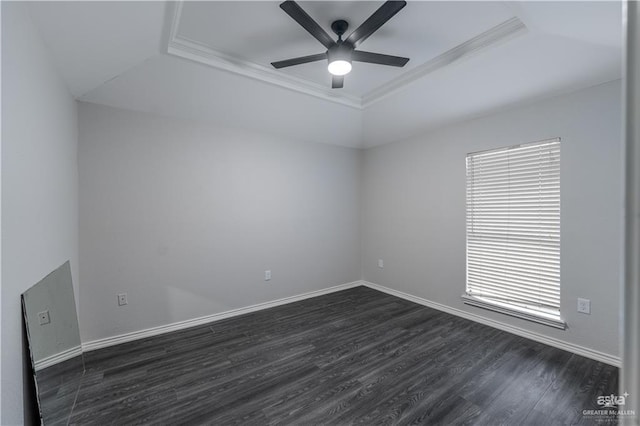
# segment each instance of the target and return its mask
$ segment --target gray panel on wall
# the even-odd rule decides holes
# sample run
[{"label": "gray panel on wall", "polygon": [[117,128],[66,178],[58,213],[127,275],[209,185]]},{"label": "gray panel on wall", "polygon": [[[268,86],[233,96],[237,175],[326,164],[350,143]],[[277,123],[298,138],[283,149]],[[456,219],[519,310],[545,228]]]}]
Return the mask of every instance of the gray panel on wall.
[{"label": "gray panel on wall", "polygon": [[[71,276],[70,264],[68,261],[25,292],[23,296],[26,320],[29,333],[29,338],[33,360],[36,364],[46,358],[56,354],[80,347],[81,343],[74,295]],[[39,316],[41,312],[46,312],[49,318],[49,322],[42,325]]]},{"label": "gray panel on wall", "polygon": [[41,421],[44,425],[53,424],[67,424],[84,372],[84,366],[70,265],[67,261],[21,295],[24,318],[33,370]]}]

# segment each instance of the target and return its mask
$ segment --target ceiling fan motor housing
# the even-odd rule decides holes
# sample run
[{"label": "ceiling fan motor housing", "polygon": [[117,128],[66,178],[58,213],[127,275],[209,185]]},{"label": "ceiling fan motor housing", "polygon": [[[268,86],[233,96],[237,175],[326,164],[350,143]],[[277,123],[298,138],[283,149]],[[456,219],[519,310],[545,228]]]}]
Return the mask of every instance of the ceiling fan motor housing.
[{"label": "ceiling fan motor housing", "polygon": [[342,35],[345,33],[348,28],[349,25],[347,21],[343,20],[336,20],[331,24],[331,28],[335,34],[337,34],[340,39],[341,39]]},{"label": "ceiling fan motor housing", "polygon": [[344,43],[340,43],[335,45],[328,49],[327,54],[328,62],[331,63],[337,60],[341,60],[351,62],[352,58],[353,47],[348,44]]}]

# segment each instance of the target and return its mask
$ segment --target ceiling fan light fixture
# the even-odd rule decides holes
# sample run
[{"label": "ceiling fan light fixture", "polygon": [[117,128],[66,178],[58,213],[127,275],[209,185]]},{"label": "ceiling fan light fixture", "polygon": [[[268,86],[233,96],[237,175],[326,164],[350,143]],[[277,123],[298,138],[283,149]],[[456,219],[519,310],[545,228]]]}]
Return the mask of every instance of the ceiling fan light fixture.
[{"label": "ceiling fan light fixture", "polygon": [[346,60],[335,60],[328,64],[328,70],[332,75],[341,76],[348,74],[352,70],[352,66],[350,62]]}]

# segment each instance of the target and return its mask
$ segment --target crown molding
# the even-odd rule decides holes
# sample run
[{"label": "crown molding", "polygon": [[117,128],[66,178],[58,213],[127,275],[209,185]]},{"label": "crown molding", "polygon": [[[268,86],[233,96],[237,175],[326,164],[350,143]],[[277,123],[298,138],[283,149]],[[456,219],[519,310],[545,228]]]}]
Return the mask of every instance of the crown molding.
[{"label": "crown molding", "polygon": [[361,97],[344,93],[339,93],[326,87],[302,78],[288,75],[268,67],[215,50],[197,41],[178,35],[184,1],[178,1],[175,6],[169,32],[167,53],[186,59],[208,65],[214,68],[237,74],[353,108],[361,110],[381,100],[433,72],[492,47],[500,44],[527,32],[527,27],[518,17],[514,17],[445,52],[421,65],[406,72],[389,82],[385,83]]},{"label": "crown molding", "polygon": [[265,66],[241,59],[213,49],[198,42],[178,35],[183,2],[181,0],[175,7],[171,26],[167,52],[173,55],[205,64],[221,70],[231,72],[316,97],[357,109],[362,109],[362,102],[360,97],[332,91],[328,88],[301,78],[288,75]]},{"label": "crown molding", "polygon": [[396,92],[417,80],[435,71],[443,68],[451,64],[472,56],[491,47],[494,47],[511,39],[519,35],[523,35],[527,32],[527,28],[519,18],[514,17],[453,48],[417,67],[408,71],[397,78],[376,88],[363,96],[362,101],[363,109]]},{"label": "crown molding", "polygon": [[350,95],[329,93],[329,89],[307,80],[280,73],[258,64],[247,61],[240,60],[224,53],[216,51],[194,41],[180,37],[169,42],[168,53],[211,66],[215,68],[244,76],[306,94],[357,109],[362,109],[362,102],[360,97]]}]

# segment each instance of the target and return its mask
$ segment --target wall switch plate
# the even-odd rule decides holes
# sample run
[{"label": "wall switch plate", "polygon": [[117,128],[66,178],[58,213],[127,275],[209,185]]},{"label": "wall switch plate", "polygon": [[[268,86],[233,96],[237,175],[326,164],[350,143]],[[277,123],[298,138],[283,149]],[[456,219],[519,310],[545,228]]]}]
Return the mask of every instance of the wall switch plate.
[{"label": "wall switch plate", "polygon": [[264,279],[266,281],[272,280],[271,279],[271,270],[265,270]]},{"label": "wall switch plate", "polygon": [[378,259],[378,267],[380,268],[384,268],[384,264],[383,259]]},{"label": "wall switch plate", "polygon": [[582,313],[589,314],[590,314],[590,299],[578,298],[577,307],[577,311]]},{"label": "wall switch plate", "polygon": [[117,295],[118,303],[119,306],[123,306],[128,304],[127,295],[126,293],[122,293]]},{"label": "wall switch plate", "polygon": [[44,325],[50,323],[50,315],[48,310],[46,310],[38,313],[39,323],[40,325]]}]

